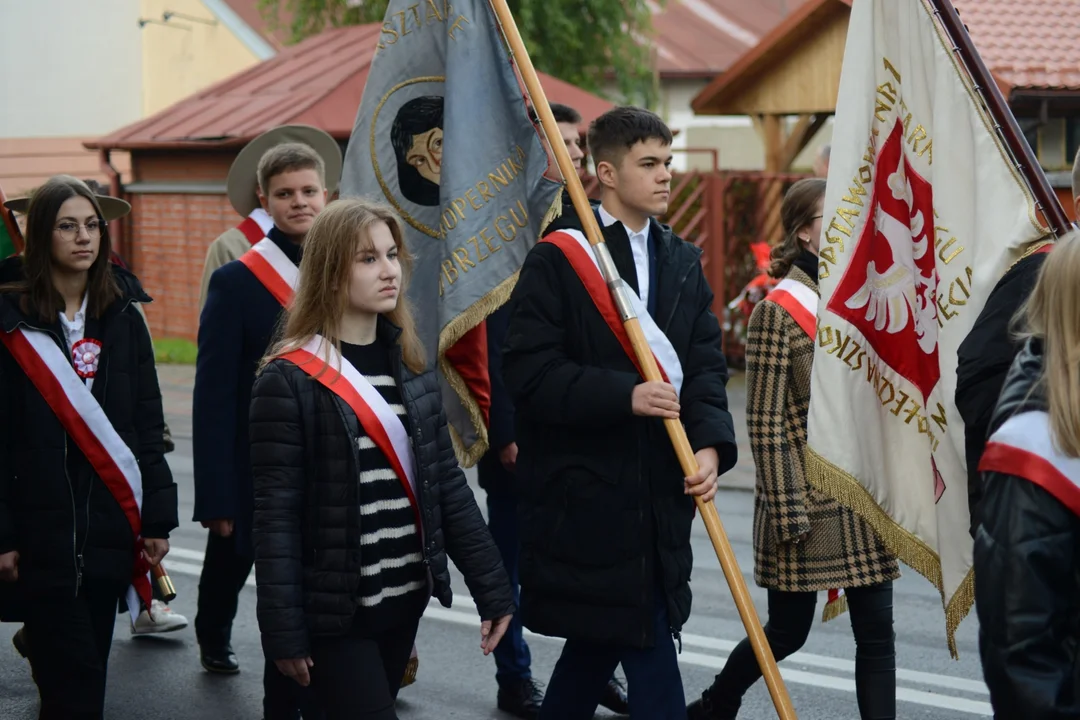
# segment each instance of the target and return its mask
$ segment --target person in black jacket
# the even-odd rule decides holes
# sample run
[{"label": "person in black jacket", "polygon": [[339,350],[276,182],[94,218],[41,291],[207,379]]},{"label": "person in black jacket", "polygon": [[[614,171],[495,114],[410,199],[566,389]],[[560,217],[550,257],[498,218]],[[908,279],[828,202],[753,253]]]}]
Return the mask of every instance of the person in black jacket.
[{"label": "person in black jacket", "polygon": [[[110,233],[94,194],[81,182],[67,175],[51,178],[35,194],[28,211],[25,254],[0,263],[0,278],[20,277],[0,288],[0,417],[20,419],[7,425],[0,441],[0,579],[15,584],[0,589],[0,609],[4,620],[25,620],[30,664],[41,695],[41,718],[101,718],[103,713],[107,664],[118,604],[132,585],[142,583],[149,600],[148,570],[168,553],[168,533],[178,525],[176,488],[164,458],[162,403],[149,334],[134,304],[151,301],[133,274],[110,263]],[[33,338],[60,363],[49,365],[44,355],[28,364],[25,352]],[[45,381],[63,390],[44,396],[37,386]],[[125,469],[123,476],[108,470],[108,464]],[[142,504],[129,503],[139,487]],[[91,431],[99,444],[87,439]]]},{"label": "person in black jacket", "polygon": [[[968,335],[958,348],[957,382],[955,401],[965,426],[965,456],[968,472],[968,501],[970,516],[970,532],[974,538],[979,519],[979,506],[982,496],[982,481],[978,466],[986,441],[991,418],[1008,371],[1023,343],[1009,331],[1011,321],[1031,293],[1048,253],[1053,246],[1050,239],[1044,239],[1028,248],[1022,257],[1003,276],[992,291]],[[1080,151],[1077,152],[1072,169],[1072,192],[1075,214],[1080,217]]]},{"label": "person in black jacket", "polygon": [[[248,434],[248,411],[256,370],[271,341],[284,307],[281,298],[265,284],[266,276],[255,273],[260,264],[246,264],[243,257],[227,263],[212,273],[206,300],[199,319],[197,363],[193,393],[194,518],[209,530],[199,589],[195,629],[202,667],[210,673],[229,674],[239,673],[240,665],[231,647],[231,632],[240,594],[253,565],[251,537],[252,497]],[[326,202],[328,186],[337,186],[342,158],[337,142],[325,132],[303,126],[284,126],[268,131],[243,148],[230,173],[230,197],[235,206],[248,213],[261,204],[275,222],[258,246],[248,251],[265,259],[273,254],[290,278],[280,277],[278,286],[294,282],[306,233]],[[266,713],[287,701],[275,702],[277,687],[291,693],[295,688],[269,664],[263,668]]]},{"label": "person in black jacket", "polygon": [[1027,340],[1011,367],[990,425],[991,436],[981,460],[984,490],[974,548],[980,655],[995,717],[1046,720],[1080,719],[1080,676],[1076,651],[1080,642],[1080,492],[1080,376],[1077,372],[1077,358],[1080,353],[1080,234],[1074,232],[1056,243],[1053,263],[1045,263],[1023,314]]},{"label": "person in black jacket", "polygon": [[285,674],[311,690],[327,718],[395,718],[394,703],[422,613],[433,595],[449,608],[451,599],[448,554],[463,574],[481,616],[481,646],[485,655],[496,649],[516,607],[498,552],[455,457],[435,371],[424,368],[424,356],[404,294],[411,264],[399,220],[388,207],[357,199],[335,201],[320,215],[309,232],[296,295],[281,341],[270,350],[254,387],[250,413],[251,457],[255,498],[254,537],[259,622],[265,655]]},{"label": "person in black jacket", "polygon": [[[511,300],[512,314],[503,357],[504,380],[515,406],[521,549],[521,610],[525,627],[542,634],[568,638],[546,693],[540,717],[562,720],[591,717],[616,666],[621,663],[628,679],[631,714],[652,718],[685,717],[685,700],[673,643],[690,614],[691,530],[695,509],[692,493],[709,502],[715,493],[717,476],[734,466],[738,455],[725,390],[727,371],[721,348],[721,328],[711,309],[713,296],[702,271],[699,250],[652,219],[666,210],[670,191],[671,132],[658,116],[641,108],[623,107],[606,113],[591,124],[587,140],[602,188],[602,202],[597,211],[608,247],[622,278],[635,291],[678,358],[667,360],[670,378],[681,364],[681,393],[667,382],[645,382],[614,331],[605,321],[562,245],[582,241],[580,219],[566,213],[527,257]],[[685,479],[661,418],[681,418],[701,471]]]}]

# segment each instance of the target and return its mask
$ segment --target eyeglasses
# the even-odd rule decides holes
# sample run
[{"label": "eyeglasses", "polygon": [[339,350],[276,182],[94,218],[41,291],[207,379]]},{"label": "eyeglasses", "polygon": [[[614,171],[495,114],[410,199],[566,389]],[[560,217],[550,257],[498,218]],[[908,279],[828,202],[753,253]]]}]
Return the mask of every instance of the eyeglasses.
[{"label": "eyeglasses", "polygon": [[90,239],[96,239],[100,237],[105,223],[98,220],[93,220],[84,225],[73,222],[63,222],[56,227],[56,231],[60,234],[61,238],[69,242],[78,239],[80,229],[85,229]]}]

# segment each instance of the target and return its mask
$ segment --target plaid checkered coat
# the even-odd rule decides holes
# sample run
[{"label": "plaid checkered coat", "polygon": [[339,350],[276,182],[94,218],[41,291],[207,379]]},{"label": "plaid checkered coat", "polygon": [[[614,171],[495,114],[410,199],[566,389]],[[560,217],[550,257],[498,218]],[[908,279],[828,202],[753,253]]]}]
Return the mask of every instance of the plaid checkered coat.
[{"label": "plaid checkered coat", "polygon": [[[785,591],[815,591],[866,586],[899,577],[898,564],[864,520],[808,484],[803,470],[814,341],[784,309],[774,302],[766,301],[757,304],[749,320],[746,350],[747,425],[756,471],[754,535],[755,579],[759,586]],[[817,291],[816,281],[794,265],[786,276]],[[806,533],[805,540],[794,542]]]}]

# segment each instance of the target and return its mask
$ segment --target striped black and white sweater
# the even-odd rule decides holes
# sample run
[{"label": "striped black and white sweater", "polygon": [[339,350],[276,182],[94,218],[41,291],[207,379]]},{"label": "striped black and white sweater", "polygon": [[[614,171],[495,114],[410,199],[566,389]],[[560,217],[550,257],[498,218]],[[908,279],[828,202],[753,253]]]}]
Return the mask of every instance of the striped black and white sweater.
[{"label": "striped black and white sweater", "polygon": [[[359,439],[360,488],[359,493],[361,540],[361,581],[359,587],[359,611],[362,622],[369,628],[387,628],[407,619],[414,619],[427,600],[427,573],[423,563],[422,546],[415,513],[405,489],[405,480],[398,477],[387,458],[362,430]],[[342,353],[380,393],[408,430],[409,422],[399,389],[394,381],[387,348],[381,341],[364,346],[342,343]]]}]

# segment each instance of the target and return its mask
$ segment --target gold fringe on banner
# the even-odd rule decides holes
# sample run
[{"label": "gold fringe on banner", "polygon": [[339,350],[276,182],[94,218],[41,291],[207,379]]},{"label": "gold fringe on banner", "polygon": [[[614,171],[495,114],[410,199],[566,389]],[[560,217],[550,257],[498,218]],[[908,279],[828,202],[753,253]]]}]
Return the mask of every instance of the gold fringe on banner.
[{"label": "gold fringe on banner", "polygon": [[848,603],[846,594],[840,597],[836,602],[828,603],[824,606],[821,622],[826,623],[835,619],[849,610]]},{"label": "gold fringe on banner", "polygon": [[[512,275],[474,303],[450,322],[440,333],[438,352],[438,368],[463,405],[478,436],[478,440],[470,446],[466,445],[463,439],[454,427],[450,424],[450,433],[455,453],[461,466],[466,468],[473,467],[486,452],[488,448],[487,428],[480,406],[471,394],[465,381],[445,356],[447,350],[509,300],[520,274],[516,270]],[[551,206],[545,214],[540,229],[541,238],[549,224],[561,215],[563,190],[561,186]]]},{"label": "gold fringe on banner", "polygon": [[950,653],[955,660],[959,658],[955,637],[956,629],[969,612],[974,603],[974,574],[971,568],[946,606],[939,555],[920,539],[895,522],[878,504],[857,479],[808,447],[806,451],[805,470],[807,479],[813,487],[828,495],[863,518],[881,539],[887,549],[901,561],[923,576],[939,590],[945,612],[947,641]]}]

